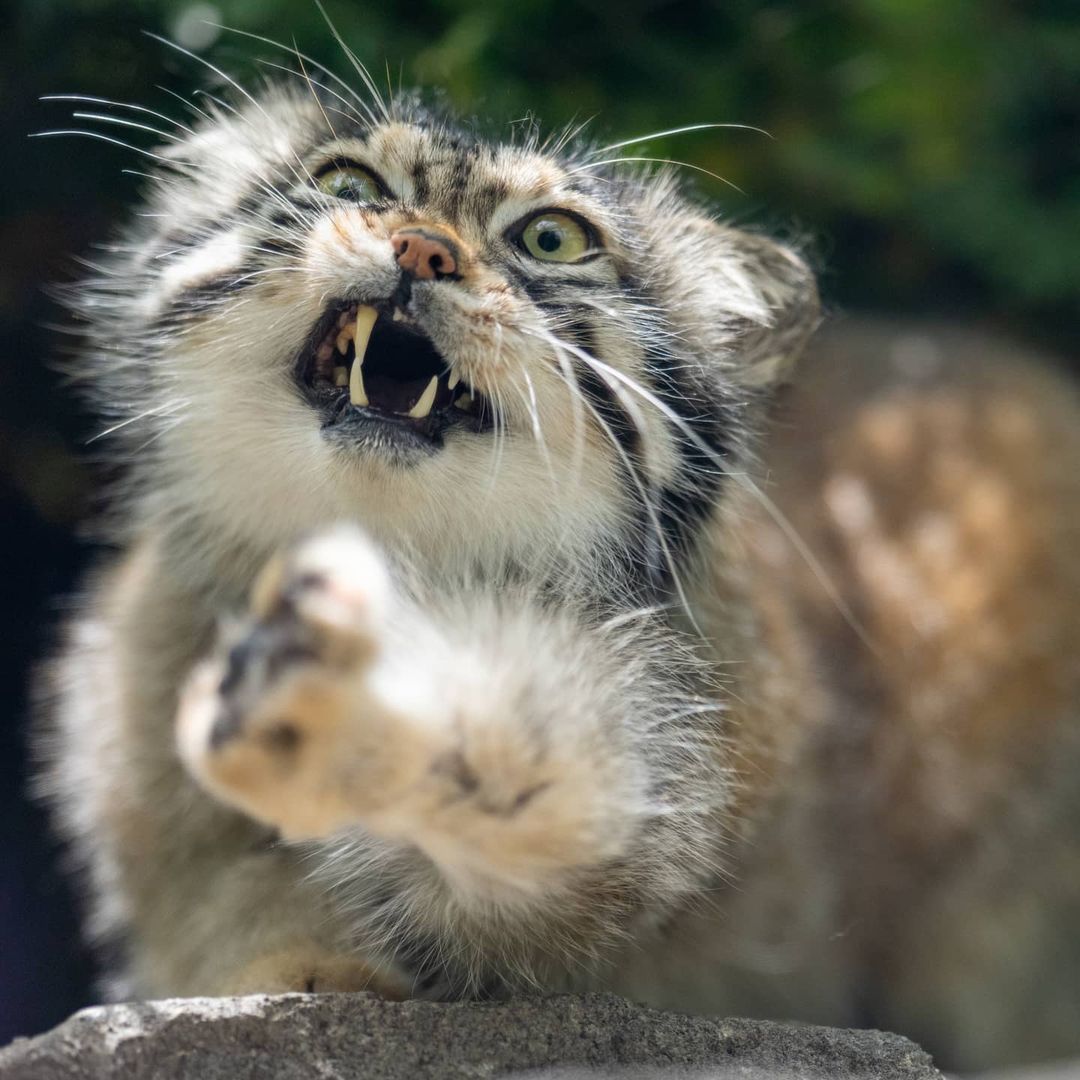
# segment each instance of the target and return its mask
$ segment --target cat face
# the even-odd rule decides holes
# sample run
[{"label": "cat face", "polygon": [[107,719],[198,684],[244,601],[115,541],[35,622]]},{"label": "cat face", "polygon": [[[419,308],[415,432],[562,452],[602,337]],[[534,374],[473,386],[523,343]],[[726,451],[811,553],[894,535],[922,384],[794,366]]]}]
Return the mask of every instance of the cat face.
[{"label": "cat face", "polygon": [[792,254],[766,240],[721,228],[685,203],[667,178],[628,177],[596,155],[544,147],[531,138],[499,144],[432,118],[408,102],[374,108],[336,91],[317,98],[279,89],[211,118],[166,149],[148,214],[121,247],[107,278],[88,285],[82,301],[107,371],[106,397],[136,403],[151,485],[234,534],[287,544],[298,532],[342,518],[360,521],[379,538],[434,557],[479,560],[616,549],[633,557],[684,547],[694,525],[705,518],[744,442],[750,405],[797,351],[815,313],[810,275]]}]

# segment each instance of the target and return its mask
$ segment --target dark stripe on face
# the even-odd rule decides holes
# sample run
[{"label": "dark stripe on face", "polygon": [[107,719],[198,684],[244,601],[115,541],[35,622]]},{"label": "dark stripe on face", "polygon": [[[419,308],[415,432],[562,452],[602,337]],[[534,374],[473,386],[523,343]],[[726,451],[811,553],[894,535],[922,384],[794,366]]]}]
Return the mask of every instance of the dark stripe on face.
[{"label": "dark stripe on face", "polygon": [[[640,434],[631,416],[621,402],[618,394],[608,380],[576,352],[568,351],[563,359],[571,361],[569,365],[578,387],[635,467],[639,464]],[[597,356],[595,335],[592,327],[580,317],[554,335],[589,356]],[[568,307],[559,305],[547,305],[540,303],[539,307],[565,318],[569,313]]]},{"label": "dark stripe on face", "polygon": [[692,384],[684,367],[666,351],[656,345],[646,345],[645,367],[652,375],[650,382],[652,390],[668,409],[686,423],[696,438],[691,438],[670,422],[680,465],[673,481],[660,492],[659,518],[665,541],[672,554],[686,554],[692,547],[697,531],[709,516],[722,488],[725,465],[731,454],[731,437],[737,429],[734,403],[706,399],[698,387]]},{"label": "dark stripe on face", "polygon": [[257,250],[264,254],[274,256],[299,256],[303,250],[302,242],[295,237],[267,237],[260,239],[257,243]]},{"label": "dark stripe on face", "polygon": [[[180,227],[172,229],[162,235],[159,241],[162,251],[192,249],[240,225],[253,226],[282,234],[258,242],[276,253],[295,254],[299,249],[299,240],[293,240],[291,236],[306,230],[310,212],[324,210],[324,204],[315,192],[305,193],[305,197],[297,197],[275,187],[276,196],[262,186],[254,185],[240,198],[230,212],[218,214],[213,220],[202,220],[190,228]],[[257,232],[252,228],[251,235],[252,243],[256,242]],[[283,199],[296,210],[280,204]]]},{"label": "dark stripe on face", "polygon": [[296,190],[274,186],[272,192],[264,187],[257,187],[243,198],[237,205],[238,214],[262,222],[294,228],[301,228],[306,220],[314,213],[324,213],[333,199],[313,189],[300,188]]},{"label": "dark stripe on face", "polygon": [[418,206],[430,199],[431,191],[431,185],[427,165],[424,161],[418,158],[413,168],[412,173],[414,185],[414,200]]},{"label": "dark stripe on face", "polygon": [[[161,246],[164,251],[185,248],[194,248],[216,236],[232,229],[238,224],[252,220],[281,228],[295,230],[297,226],[297,215],[292,215],[282,208],[279,201],[262,185],[251,183],[230,212],[217,214],[214,218],[201,220],[191,227],[180,226],[170,230],[161,236]],[[271,189],[300,209],[306,208],[306,204],[290,197],[275,184]]]},{"label": "dark stripe on face", "polygon": [[507,199],[510,193],[508,186],[500,181],[495,181],[484,185],[470,196],[470,214],[484,229],[500,205]]},{"label": "dark stripe on face", "polygon": [[299,212],[295,213],[281,207],[276,207],[267,212],[254,216],[258,224],[265,224],[267,227],[286,232],[293,232],[306,228],[306,218],[301,216]]},{"label": "dark stripe on face", "polygon": [[516,260],[512,261],[507,260],[501,268],[522,290],[535,304],[556,306],[566,297],[567,291],[578,290],[585,291],[606,289],[610,291],[612,287],[611,282],[601,280],[551,277],[547,275],[540,277],[529,273],[528,269]]},{"label": "dark stripe on face", "polygon": [[[652,592],[667,595],[672,587],[672,560],[677,560],[690,550],[693,537],[711,509],[719,485],[718,468],[709,451],[724,452],[706,438],[708,450],[675,433],[675,441],[681,464],[672,483],[657,492],[642,466],[641,434],[615,387],[578,358],[575,367],[579,386],[603,420],[626,456],[617,462],[626,476],[626,492],[638,509],[636,525],[628,541],[638,552],[631,568],[643,587]],[[644,380],[644,389],[659,396],[676,415],[682,416],[686,402],[673,387],[662,394],[651,380]],[[635,399],[644,411],[651,408],[645,401]],[[634,399],[633,391],[622,390]],[[646,501],[652,504],[653,511],[648,510]],[[592,355],[595,349],[585,346]]]},{"label": "dark stripe on face", "polygon": [[632,464],[636,464],[640,449],[640,434],[629,415],[622,406],[611,385],[583,361],[575,357],[575,375],[578,386],[609,429],[611,434],[630,459]]},{"label": "dark stripe on face", "polygon": [[[604,433],[613,439],[622,452],[617,458],[617,465],[623,474],[627,499],[641,508],[633,545],[640,549],[630,568],[636,577],[643,564],[649,568],[650,583],[642,580],[642,585],[657,586],[655,567],[662,564],[649,554],[657,547],[655,539],[656,525],[645,510],[645,500],[650,497],[649,480],[641,466],[641,434],[615,385],[575,352],[567,352],[570,370],[578,388],[596,414]],[[566,289],[579,283],[544,282],[528,276],[520,266],[508,267],[510,274],[539,308],[552,314],[562,326],[556,336],[598,360],[595,333],[583,314],[573,319],[574,304],[549,301],[547,295],[556,288]],[[660,509],[660,528],[664,529],[664,513]],[[634,393],[624,389],[621,394]]]},{"label": "dark stripe on face", "polygon": [[449,219],[453,222],[460,221],[462,209],[468,193],[468,187],[475,161],[474,151],[462,151],[455,156],[445,195],[445,211]]},{"label": "dark stripe on face", "polygon": [[168,301],[153,322],[154,327],[160,329],[175,328],[191,322],[222,306],[229,300],[260,280],[255,272],[260,268],[257,262],[248,261],[232,269],[183,289]]}]

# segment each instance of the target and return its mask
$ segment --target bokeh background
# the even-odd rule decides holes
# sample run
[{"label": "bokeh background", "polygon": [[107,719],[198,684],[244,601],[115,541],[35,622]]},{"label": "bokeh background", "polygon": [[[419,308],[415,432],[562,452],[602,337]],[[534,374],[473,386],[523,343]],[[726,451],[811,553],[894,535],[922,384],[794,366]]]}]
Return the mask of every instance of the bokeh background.
[{"label": "bokeh background", "polygon": [[[695,171],[692,178],[726,216],[800,238],[811,248],[831,308],[971,322],[1049,349],[1080,370],[1080,6],[1073,0],[691,0],[512,0],[325,0],[330,18],[380,82],[440,88],[459,110],[505,124],[531,113],[551,127],[589,118],[591,132],[606,142],[688,124],[726,122],[754,125],[770,134],[725,128],[651,140],[627,154],[676,159],[726,179],[732,186]],[[267,74],[257,58],[288,64],[285,53],[209,24],[279,38],[348,75],[348,68],[313,0],[5,0],[0,11],[0,743],[0,1040],[43,1029],[92,998],[91,962],[79,944],[73,902],[40,811],[25,797],[28,674],[55,634],[68,595],[95,546],[87,531],[101,477],[94,424],[49,366],[69,341],[53,327],[66,321],[43,286],[78,275],[73,255],[91,255],[137,194],[146,160],[119,146],[74,137],[29,139],[33,132],[84,126],[69,116],[73,106],[38,99],[67,92],[136,103],[186,119],[183,98],[220,88],[204,65],[145,35],[158,34],[246,79]],[[113,136],[149,147],[147,133],[115,126]],[[139,120],[114,108],[88,105],[87,109]]]}]

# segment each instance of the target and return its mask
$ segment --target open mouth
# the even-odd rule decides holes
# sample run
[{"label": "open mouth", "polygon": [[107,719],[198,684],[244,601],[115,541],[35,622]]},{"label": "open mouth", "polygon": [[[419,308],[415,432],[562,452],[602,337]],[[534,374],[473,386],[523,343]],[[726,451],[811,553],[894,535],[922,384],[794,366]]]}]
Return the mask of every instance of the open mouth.
[{"label": "open mouth", "polygon": [[298,360],[298,378],[308,397],[323,415],[324,427],[365,422],[419,437],[437,445],[448,426],[459,424],[480,432],[490,425],[490,410],[485,399],[460,378],[413,319],[396,307],[338,303],[328,308]]}]

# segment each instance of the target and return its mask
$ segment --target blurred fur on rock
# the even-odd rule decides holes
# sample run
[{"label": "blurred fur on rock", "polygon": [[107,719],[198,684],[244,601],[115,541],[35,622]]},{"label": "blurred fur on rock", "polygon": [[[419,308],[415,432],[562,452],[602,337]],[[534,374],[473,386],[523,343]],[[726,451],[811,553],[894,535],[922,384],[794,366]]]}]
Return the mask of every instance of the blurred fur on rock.
[{"label": "blurred fur on rock", "polygon": [[[1035,362],[994,359],[992,343],[854,325],[821,335],[801,367],[797,359],[820,317],[811,273],[793,250],[715,221],[666,175],[639,175],[569,138],[542,143],[531,128],[499,143],[404,99],[384,104],[334,85],[271,88],[208,115],[163,148],[144,214],[72,299],[91,336],[83,367],[128,461],[114,522],[118,556],[91,580],[52,674],[41,735],[45,788],[91,886],[90,932],[117,950],[111,993],[138,996],[374,987],[391,996],[499,994],[522,988],[607,988],[663,1006],[899,1028],[963,1067],[1077,1049],[1080,994],[1077,752],[1080,408],[1074,388]],[[489,404],[490,428],[450,427],[424,451],[374,430],[352,443],[333,433],[299,387],[297,361],[332,303],[384,304],[394,297],[455,373]],[[594,250],[570,263],[542,263],[514,242],[516,224],[549,209],[588,223]],[[429,230],[453,246],[456,273],[409,278],[391,241],[402,229]],[[341,160],[372,170],[384,187],[369,204],[332,198],[311,178]]]}]

